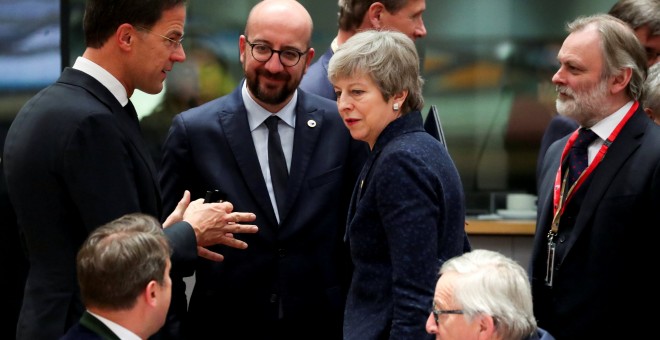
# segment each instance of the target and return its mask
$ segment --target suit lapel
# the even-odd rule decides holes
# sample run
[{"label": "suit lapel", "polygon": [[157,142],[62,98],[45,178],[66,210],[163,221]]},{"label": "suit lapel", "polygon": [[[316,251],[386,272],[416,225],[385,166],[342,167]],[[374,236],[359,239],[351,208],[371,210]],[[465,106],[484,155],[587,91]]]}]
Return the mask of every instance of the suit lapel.
[{"label": "suit lapel", "polygon": [[570,250],[591,219],[604,195],[617,174],[624,164],[640,145],[644,130],[648,124],[652,123],[645,114],[644,112],[638,109],[623,128],[598,167],[592,173],[591,183],[585,196],[574,226],[574,236],[569,238],[566,247],[566,251],[561,259],[562,260]]},{"label": "suit lapel", "polygon": [[268,218],[273,225],[277,226],[277,220],[273,209],[270,200],[264,177],[260,169],[261,169],[247,119],[247,112],[241,97],[241,87],[239,86],[237,90],[232,93],[232,98],[235,105],[228,105],[230,111],[226,110],[219,113],[220,124],[226,137],[226,140],[237,163],[238,167],[253,198],[262,209],[268,213]]},{"label": "suit lapel", "polygon": [[349,231],[352,220],[355,216],[357,206],[364,195],[368,185],[370,170],[378,157],[382,149],[378,150],[370,151],[369,155],[361,171],[355,184],[349,205],[344,241],[349,241]]},{"label": "suit lapel", "polygon": [[117,120],[121,128],[133,146],[148,169],[150,173],[157,203],[158,214],[162,213],[162,206],[159,183],[157,181],[157,174],[153,160],[147,149],[139,128],[135,123],[128,112],[124,109],[108,89],[92,77],[85,73],[68,67],[63,73],[59,81],[81,87],[93,95],[109,109]]},{"label": "suit lapel", "polygon": [[316,108],[308,108],[304,103],[304,95],[299,91],[298,104],[296,108],[296,122],[289,180],[287,186],[287,194],[284,209],[280,214],[280,220],[284,221],[292,206],[300,192],[310,165],[311,159],[323,127],[323,115],[316,112]]}]

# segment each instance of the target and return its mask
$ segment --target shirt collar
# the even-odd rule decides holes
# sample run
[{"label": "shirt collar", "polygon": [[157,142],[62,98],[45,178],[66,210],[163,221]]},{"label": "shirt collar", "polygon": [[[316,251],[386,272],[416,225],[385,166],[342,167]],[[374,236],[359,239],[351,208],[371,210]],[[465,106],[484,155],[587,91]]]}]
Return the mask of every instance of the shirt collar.
[{"label": "shirt collar", "polygon": [[291,99],[281,110],[274,114],[265,109],[261,106],[251,97],[245,81],[243,81],[242,90],[242,98],[247,111],[247,115],[250,128],[250,131],[254,131],[258,127],[271,115],[277,115],[280,119],[293,128],[295,125],[295,109],[297,102],[297,89],[294,93]]},{"label": "shirt collar", "polygon": [[102,67],[87,58],[82,57],[78,57],[72,67],[89,75],[98,81],[109,90],[122,106],[125,106],[128,102],[128,98],[126,90],[119,80],[116,78],[109,72]]},{"label": "shirt collar", "polygon": [[630,101],[623,106],[612,114],[606,117],[591,127],[591,130],[598,135],[601,140],[606,140],[611,134],[619,123],[630,109],[634,103],[634,101]]},{"label": "shirt collar", "polygon": [[339,46],[338,43],[338,37],[335,37],[331,43],[331,48],[334,54],[335,51],[336,52]]},{"label": "shirt collar", "polygon": [[97,318],[122,340],[142,340],[139,336],[122,326],[112,321],[97,314],[93,313],[88,310],[87,312]]}]

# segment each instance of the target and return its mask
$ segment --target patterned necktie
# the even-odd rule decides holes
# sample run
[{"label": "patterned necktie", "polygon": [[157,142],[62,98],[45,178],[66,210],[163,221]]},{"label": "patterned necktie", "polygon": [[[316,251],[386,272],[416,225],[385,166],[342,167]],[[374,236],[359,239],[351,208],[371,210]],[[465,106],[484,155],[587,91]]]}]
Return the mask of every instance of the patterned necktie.
[{"label": "patterned necktie", "polygon": [[278,129],[279,117],[273,115],[266,119],[265,123],[267,126],[269,131],[268,142],[268,158],[272,184],[278,210],[280,215],[282,214],[286,195],[286,188],[288,180],[288,173],[286,161],[284,156]]},{"label": "patterned necktie", "polygon": [[577,139],[575,141],[569,153],[569,184],[568,182],[569,188],[577,180],[580,175],[588,166],[588,146],[598,137],[591,129],[580,128]]}]

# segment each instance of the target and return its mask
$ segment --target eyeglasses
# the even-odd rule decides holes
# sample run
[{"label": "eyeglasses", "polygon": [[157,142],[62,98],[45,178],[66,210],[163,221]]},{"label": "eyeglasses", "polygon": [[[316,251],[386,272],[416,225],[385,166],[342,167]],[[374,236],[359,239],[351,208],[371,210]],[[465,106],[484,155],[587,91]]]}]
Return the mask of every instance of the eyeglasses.
[{"label": "eyeglasses", "polygon": [[439,316],[442,314],[464,314],[464,311],[462,310],[439,310],[434,307],[432,310],[436,324],[437,325],[439,325]]},{"label": "eyeglasses", "polygon": [[298,64],[302,56],[306,54],[309,50],[302,52],[295,49],[276,50],[267,45],[258,43],[250,43],[246,37],[245,41],[251,48],[251,53],[254,59],[260,62],[265,62],[269,61],[273,54],[273,53],[277,53],[279,55],[279,59],[282,65],[289,67],[292,67]]},{"label": "eyeglasses", "polygon": [[182,44],[183,36],[177,40],[158,34],[147,28],[140,26],[135,25],[136,28],[146,31],[149,33],[153,34],[164,39],[165,41],[166,46],[174,50],[178,49],[181,45]]}]

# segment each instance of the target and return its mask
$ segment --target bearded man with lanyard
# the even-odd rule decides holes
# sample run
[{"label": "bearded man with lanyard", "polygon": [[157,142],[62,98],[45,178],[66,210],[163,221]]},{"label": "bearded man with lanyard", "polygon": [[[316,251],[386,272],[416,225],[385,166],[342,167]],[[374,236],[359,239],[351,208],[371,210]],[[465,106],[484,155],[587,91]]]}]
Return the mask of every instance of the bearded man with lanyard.
[{"label": "bearded man with lanyard", "polygon": [[637,261],[655,264],[660,256],[654,247],[657,243],[660,226],[660,128],[647,117],[639,104],[647,71],[645,52],[633,32],[625,23],[608,15],[596,15],[578,18],[567,25],[568,34],[558,54],[559,69],[552,79],[557,88],[557,111],[580,122],[580,129],[551,145],[543,161],[540,175],[537,225],[530,267],[535,313],[539,326],[547,330],[558,339],[595,339],[608,337],[640,338],[635,332],[649,333],[648,329],[634,325],[652,324],[654,316],[631,309],[638,301],[654,301],[659,295],[654,282],[640,276],[637,266],[630,265]]}]

